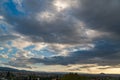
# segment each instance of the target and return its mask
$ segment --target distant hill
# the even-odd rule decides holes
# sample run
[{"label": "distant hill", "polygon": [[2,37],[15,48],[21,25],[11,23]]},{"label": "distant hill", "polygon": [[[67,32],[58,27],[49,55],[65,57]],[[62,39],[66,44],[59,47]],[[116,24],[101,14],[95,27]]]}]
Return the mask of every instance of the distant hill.
[{"label": "distant hill", "polygon": [[6,67],[0,67],[0,71],[20,71],[20,70],[12,68]]}]

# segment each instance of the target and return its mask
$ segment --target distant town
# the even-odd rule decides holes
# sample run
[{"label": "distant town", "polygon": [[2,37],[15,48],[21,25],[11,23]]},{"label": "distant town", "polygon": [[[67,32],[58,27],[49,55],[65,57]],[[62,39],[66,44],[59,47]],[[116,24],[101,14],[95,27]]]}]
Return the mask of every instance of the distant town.
[{"label": "distant town", "polygon": [[111,74],[103,74],[105,73],[97,74],[85,74],[71,73],[55,73],[41,72],[35,72],[29,71],[19,70],[10,68],[6,68],[2,67],[0,69],[0,80],[120,80],[120,75],[116,74],[117,75],[113,74],[115,75]]}]

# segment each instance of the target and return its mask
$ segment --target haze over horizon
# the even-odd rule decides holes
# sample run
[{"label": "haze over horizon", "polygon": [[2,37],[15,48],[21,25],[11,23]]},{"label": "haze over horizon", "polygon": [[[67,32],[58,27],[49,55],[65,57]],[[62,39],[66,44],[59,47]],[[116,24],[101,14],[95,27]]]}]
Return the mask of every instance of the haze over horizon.
[{"label": "haze over horizon", "polygon": [[57,72],[68,72],[91,73],[105,73],[120,74],[120,8],[120,0],[1,0],[0,3],[0,67],[8,67],[20,69],[36,71]]}]

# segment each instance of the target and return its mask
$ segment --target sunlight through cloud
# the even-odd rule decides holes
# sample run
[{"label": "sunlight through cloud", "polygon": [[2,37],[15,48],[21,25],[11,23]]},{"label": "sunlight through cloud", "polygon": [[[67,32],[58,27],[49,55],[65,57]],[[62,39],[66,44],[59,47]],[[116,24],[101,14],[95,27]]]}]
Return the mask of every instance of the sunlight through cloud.
[{"label": "sunlight through cloud", "polygon": [[59,0],[55,0],[53,3],[53,4],[56,8],[58,12],[60,12],[70,7],[70,5],[67,1]]},{"label": "sunlight through cloud", "polygon": [[54,14],[50,12],[46,11],[47,12],[38,13],[36,17],[38,21],[42,21],[49,22],[54,21],[55,17],[55,14]]}]

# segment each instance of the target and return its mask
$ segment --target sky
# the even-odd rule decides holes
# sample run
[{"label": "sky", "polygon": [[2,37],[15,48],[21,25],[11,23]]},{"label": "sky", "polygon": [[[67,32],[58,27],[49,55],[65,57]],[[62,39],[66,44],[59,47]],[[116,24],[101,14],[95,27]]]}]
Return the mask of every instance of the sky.
[{"label": "sky", "polygon": [[34,71],[57,72],[68,72],[89,73],[93,74],[100,73],[106,73],[119,74],[120,72],[120,15],[120,0],[1,0],[0,3],[0,67],[9,67],[14,68]]}]

